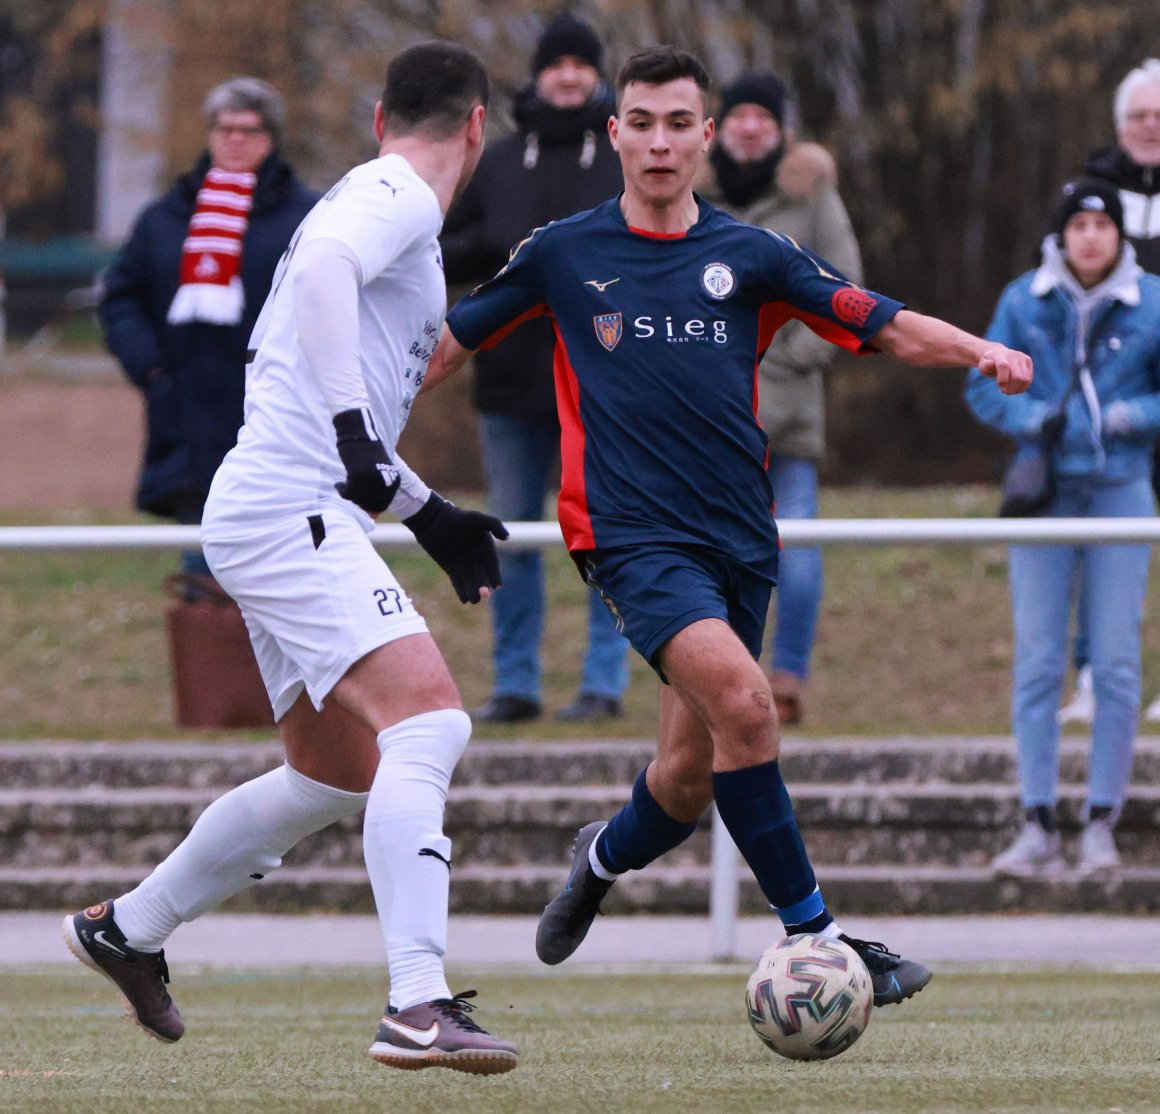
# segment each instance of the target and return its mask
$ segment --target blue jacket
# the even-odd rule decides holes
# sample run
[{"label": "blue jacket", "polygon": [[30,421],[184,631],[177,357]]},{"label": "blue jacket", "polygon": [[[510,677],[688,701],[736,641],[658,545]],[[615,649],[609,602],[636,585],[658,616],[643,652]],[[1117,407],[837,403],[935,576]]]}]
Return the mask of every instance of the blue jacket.
[{"label": "blue jacket", "polygon": [[224,326],[204,323],[170,325],[165,318],[178,287],[182,249],[200,185],[209,166],[208,156],[140,214],[130,237],[106,271],[99,313],[108,346],[131,381],[146,395],[147,433],[137,498],[139,508],[163,516],[189,518],[201,510],[216,468],[234,444],[242,422],[246,353],[250,334],[270,287],[275,267],[297,226],[319,197],[303,187],[276,151],[260,166],[240,267],[246,305],[239,325]]},{"label": "blue jacket", "polygon": [[[1063,265],[1045,241],[1045,265],[1018,278],[1004,290],[985,336],[1031,356],[1034,366],[1034,381],[1026,394],[1005,396],[975,368],[969,371],[964,396],[978,420],[1016,440],[1020,454],[1034,452],[1044,419],[1055,413],[1072,382],[1078,347],[1085,348],[1090,379],[1087,390],[1076,388],[1067,400],[1065,425],[1052,458],[1057,477],[1095,478],[1108,482],[1127,482],[1152,475],[1152,445],[1160,434],[1160,278],[1141,272],[1128,246],[1112,276],[1100,285],[1107,290],[1090,311],[1084,345],[1080,335],[1083,324],[1077,304],[1053,271]],[[1112,435],[1107,428],[1108,407],[1119,403],[1117,418],[1126,427]]]}]

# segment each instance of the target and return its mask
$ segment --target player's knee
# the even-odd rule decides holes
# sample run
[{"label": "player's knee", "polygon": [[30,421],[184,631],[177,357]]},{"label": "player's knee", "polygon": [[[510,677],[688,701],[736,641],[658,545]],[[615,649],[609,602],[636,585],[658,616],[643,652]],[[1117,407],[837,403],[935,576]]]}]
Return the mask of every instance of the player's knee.
[{"label": "player's knee", "polygon": [[654,795],[669,801],[679,801],[681,815],[698,815],[713,800],[711,755],[688,753],[665,756],[656,760],[656,783]]},{"label": "player's knee", "polygon": [[774,760],[778,754],[778,733],[772,698],[768,685],[764,683],[759,685],[740,685],[722,694],[718,700],[713,733],[715,750],[745,765]]}]

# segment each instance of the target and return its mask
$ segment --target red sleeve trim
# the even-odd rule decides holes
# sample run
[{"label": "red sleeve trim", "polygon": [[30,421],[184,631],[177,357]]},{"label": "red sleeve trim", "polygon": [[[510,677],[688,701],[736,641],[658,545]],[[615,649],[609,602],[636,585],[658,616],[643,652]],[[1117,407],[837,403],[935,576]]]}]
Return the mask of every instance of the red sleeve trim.
[{"label": "red sleeve trim", "polygon": [[525,322],[541,315],[552,315],[546,303],[542,303],[532,308],[515,318],[500,329],[488,337],[479,345],[480,349],[486,350],[494,347],[504,340],[512,331]]}]

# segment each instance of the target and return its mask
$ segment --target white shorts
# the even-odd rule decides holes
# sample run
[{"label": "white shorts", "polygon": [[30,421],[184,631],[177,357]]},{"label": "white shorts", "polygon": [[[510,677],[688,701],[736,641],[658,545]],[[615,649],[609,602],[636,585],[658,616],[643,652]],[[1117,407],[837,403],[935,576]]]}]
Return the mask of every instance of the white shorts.
[{"label": "white shorts", "polygon": [[210,521],[203,527],[203,550],[214,576],[241,607],[276,720],[286,714],[304,688],[319,711],[325,698],[353,664],[377,647],[409,635],[428,632],[428,627],[355,518],[338,508],[324,507],[317,513],[305,512],[278,517],[255,517],[249,531],[235,522],[216,524]]}]

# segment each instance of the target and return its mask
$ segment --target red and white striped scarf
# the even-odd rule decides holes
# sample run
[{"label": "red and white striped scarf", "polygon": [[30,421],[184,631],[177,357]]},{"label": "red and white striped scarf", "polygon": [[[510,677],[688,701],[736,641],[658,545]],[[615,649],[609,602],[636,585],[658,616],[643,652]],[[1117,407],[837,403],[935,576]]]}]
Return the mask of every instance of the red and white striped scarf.
[{"label": "red and white striped scarf", "polygon": [[197,195],[195,207],[183,246],[180,275],[181,283],[168,312],[169,323],[201,322],[228,325],[240,323],[244,307],[244,294],[240,276],[242,248],[253,200],[256,174],[249,172],[231,172],[211,167]]}]

